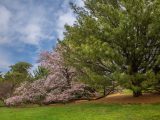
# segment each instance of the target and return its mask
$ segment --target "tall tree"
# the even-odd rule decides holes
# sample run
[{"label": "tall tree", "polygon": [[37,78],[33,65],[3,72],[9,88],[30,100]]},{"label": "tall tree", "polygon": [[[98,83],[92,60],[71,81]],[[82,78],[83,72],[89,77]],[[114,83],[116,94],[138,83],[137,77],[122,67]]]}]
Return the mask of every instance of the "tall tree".
[{"label": "tall tree", "polygon": [[62,43],[66,46],[65,57],[68,62],[75,67],[81,71],[89,78],[91,78],[91,82],[100,81],[100,85],[106,87],[104,86],[112,85],[118,82],[122,83],[123,86],[128,88],[132,90],[135,97],[142,95],[142,90],[146,89],[147,76],[149,71],[153,71],[153,69],[157,64],[159,60],[158,58],[160,55],[160,34],[159,36],[160,28],[160,0],[85,0],[85,7],[78,7],[72,3],[72,7],[77,16],[77,20],[73,26],[67,26],[66,24],[66,29],[64,41]]}]

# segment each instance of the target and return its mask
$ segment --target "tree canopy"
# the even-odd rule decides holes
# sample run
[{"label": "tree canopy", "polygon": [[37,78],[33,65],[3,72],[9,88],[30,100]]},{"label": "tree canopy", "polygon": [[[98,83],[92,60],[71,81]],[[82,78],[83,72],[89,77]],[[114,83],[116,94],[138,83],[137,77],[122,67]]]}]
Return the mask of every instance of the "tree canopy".
[{"label": "tree canopy", "polygon": [[97,83],[102,86],[113,85],[120,83],[122,86],[133,90],[133,96],[140,96],[142,91],[149,87],[152,82],[151,77],[154,75],[153,70],[155,66],[159,65],[160,55],[160,14],[160,0],[85,0],[85,7],[78,7],[72,3],[72,7],[77,17],[76,23],[72,26],[66,25],[66,29],[64,41],[62,43],[66,48],[64,54],[66,61],[76,68],[90,79],[89,83]]},{"label": "tree canopy", "polygon": [[10,66],[11,70],[10,68],[10,72],[9,70],[4,76],[4,79],[9,81],[13,82],[14,86],[15,85],[24,81],[32,79],[31,78],[29,71],[29,69],[33,66],[29,63],[25,62],[19,62],[14,65]]}]

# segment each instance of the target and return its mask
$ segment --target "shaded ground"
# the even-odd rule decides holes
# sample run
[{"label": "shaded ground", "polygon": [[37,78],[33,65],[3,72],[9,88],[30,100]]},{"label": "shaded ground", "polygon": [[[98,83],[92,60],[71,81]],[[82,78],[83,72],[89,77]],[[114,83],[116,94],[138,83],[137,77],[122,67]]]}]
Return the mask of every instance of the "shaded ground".
[{"label": "shaded ground", "polygon": [[86,103],[90,102],[97,103],[107,103],[112,104],[110,103],[123,104],[140,104],[138,103],[143,104],[156,103],[160,103],[160,94],[144,94],[143,96],[137,97],[133,97],[132,95],[126,94],[112,94],[114,95],[110,95],[104,98],[98,100],[92,101],[77,101],[74,103]]}]

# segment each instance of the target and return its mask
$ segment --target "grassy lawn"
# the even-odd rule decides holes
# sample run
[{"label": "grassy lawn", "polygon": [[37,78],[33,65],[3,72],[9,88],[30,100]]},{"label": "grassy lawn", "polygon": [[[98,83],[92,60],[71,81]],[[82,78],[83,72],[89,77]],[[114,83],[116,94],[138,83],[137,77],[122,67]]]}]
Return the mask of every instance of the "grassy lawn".
[{"label": "grassy lawn", "polygon": [[140,105],[118,105],[114,104],[110,105],[104,104],[91,104],[86,103],[88,104],[82,104],[55,106],[42,107],[26,108],[5,108],[1,107],[0,110],[0,120],[159,120],[160,118],[160,104],[156,104]]}]

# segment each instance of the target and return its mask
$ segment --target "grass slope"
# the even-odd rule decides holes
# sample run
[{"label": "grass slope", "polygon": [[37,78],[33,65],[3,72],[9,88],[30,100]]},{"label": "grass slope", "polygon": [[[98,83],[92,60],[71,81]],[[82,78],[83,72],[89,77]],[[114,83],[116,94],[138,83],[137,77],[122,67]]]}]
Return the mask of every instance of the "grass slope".
[{"label": "grass slope", "polygon": [[5,108],[1,107],[0,110],[0,120],[159,120],[160,116],[160,104],[148,104],[142,105],[144,104],[136,105],[129,105],[107,104],[98,104],[88,103],[86,104],[73,104],[68,105],[43,107],[27,108]]}]

